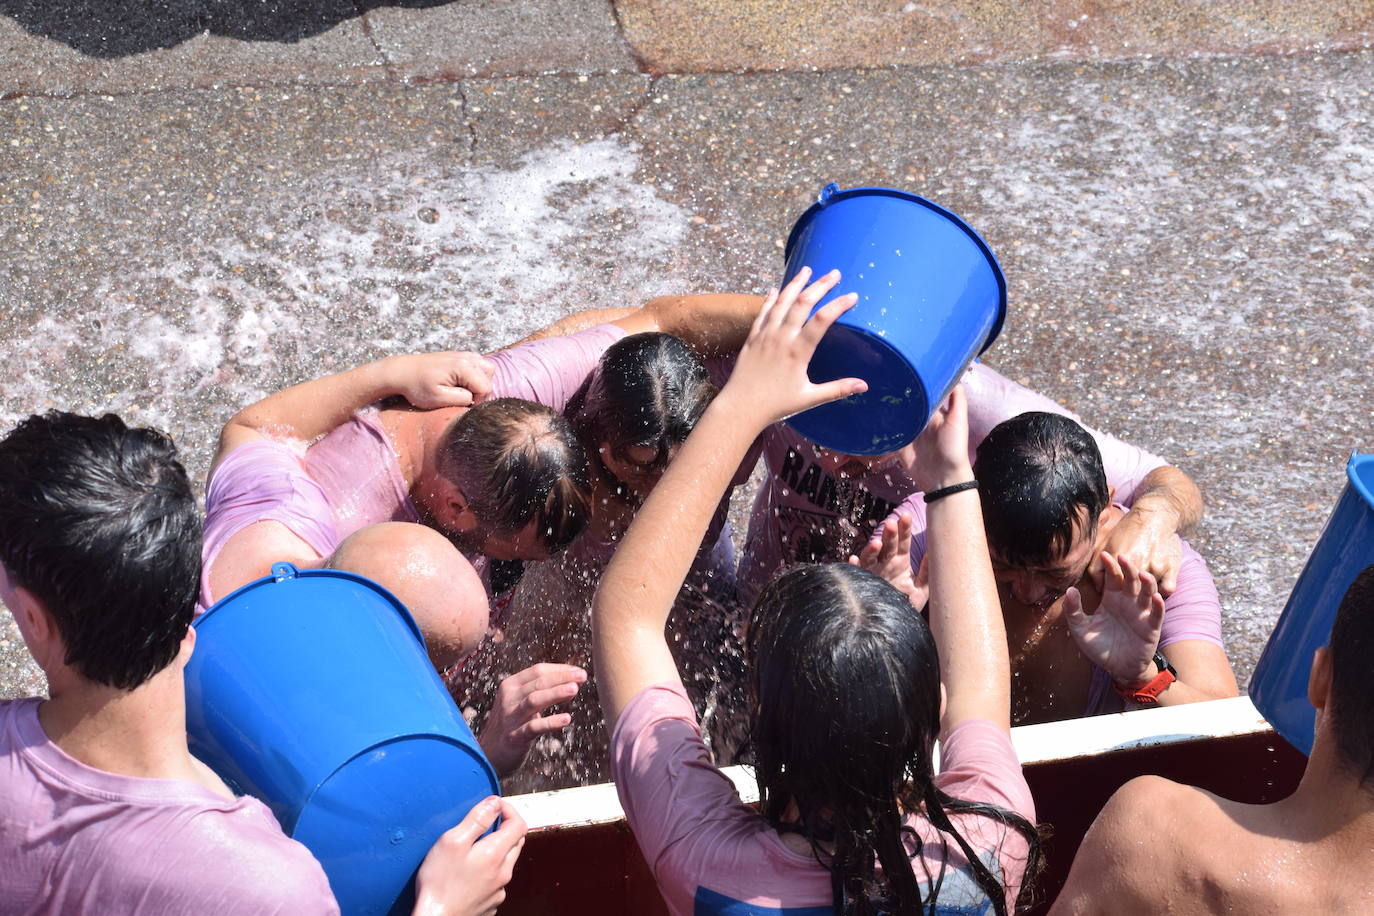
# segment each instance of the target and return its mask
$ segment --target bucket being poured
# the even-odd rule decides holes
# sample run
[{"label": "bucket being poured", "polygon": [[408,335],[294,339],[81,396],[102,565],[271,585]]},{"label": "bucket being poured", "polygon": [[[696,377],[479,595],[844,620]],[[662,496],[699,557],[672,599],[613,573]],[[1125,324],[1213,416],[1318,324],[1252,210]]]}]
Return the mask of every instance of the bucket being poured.
[{"label": "bucket being poured", "polygon": [[864,187],[841,191],[830,183],[793,226],[785,247],[785,281],[806,265],[817,276],[839,268],[843,279],[817,307],[837,296],[857,292],[859,302],[836,322],[822,339],[809,366],[809,377],[816,383],[852,376],[866,380],[867,392],[803,412],[787,421],[797,432],[824,448],[846,454],[870,456],[898,450],[915,438],[961,376],[968,363],[995,341],[1006,314],[1006,284],[999,265],[988,245],[956,215],[916,195],[888,188]]},{"label": "bucket being poured", "polygon": [[1347,465],[1347,484],[1292,592],[1251,678],[1249,694],[1258,710],[1283,738],[1305,754],[1310,754],[1314,738],[1315,712],[1306,695],[1314,650],[1326,645],[1342,598],[1360,572],[1374,563],[1374,455],[1354,454]]},{"label": "bucket being poured", "polygon": [[271,574],[223,598],[196,621],[197,645],[186,670],[187,722],[191,751],[237,791],[255,795],[271,808],[286,833],[304,844],[322,864],[344,915],[410,912],[414,874],[434,842],[483,798],[499,791],[497,777],[430,662],[420,632],[406,609],[386,590],[364,577],[333,570],[298,570],[290,564],[276,564]]}]

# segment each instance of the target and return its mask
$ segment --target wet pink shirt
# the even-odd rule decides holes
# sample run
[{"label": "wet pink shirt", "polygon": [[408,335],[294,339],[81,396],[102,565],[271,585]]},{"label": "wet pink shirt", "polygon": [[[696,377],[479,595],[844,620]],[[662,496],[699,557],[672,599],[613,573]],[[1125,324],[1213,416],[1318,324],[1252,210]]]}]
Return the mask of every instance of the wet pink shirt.
[{"label": "wet pink shirt", "polygon": [[141,916],[184,916],[188,914],[335,914],[339,912],[322,868],[305,847],[285,836],[268,808],[252,797],[225,798],[203,786],[187,781],[128,777],[97,770],[72,758],[49,740],[37,718],[39,699],[0,701],[0,875],[0,913],[38,916],[137,913]]},{"label": "wet pink shirt", "polygon": [[[343,539],[365,526],[388,521],[419,521],[420,515],[410,498],[396,454],[375,410],[363,410],[302,453],[288,444],[264,440],[241,445],[222,460],[212,472],[207,490],[202,569],[208,571],[230,537],[257,521],[278,521],[303,540],[321,557],[331,554]],[[626,335],[615,325],[600,325],[573,335],[530,342],[492,355],[496,366],[492,397],[520,397],[561,411],[595,367],[605,349]],[[222,596],[210,594],[209,577],[203,574],[198,608],[202,611]]]},{"label": "wet pink shirt", "polygon": [[[647,687],[629,702],[616,725],[612,739],[612,764],[617,790],[631,828],[671,913],[684,916],[699,912],[731,912],[732,902],[764,908],[817,908],[816,912],[829,913],[832,900],[831,874],[811,857],[792,851],[759,813],[741,801],[731,781],[715,767],[701,738],[692,707],[679,682]],[[994,804],[1035,821],[1034,803],[1006,731],[982,719],[960,723],[941,744],[937,786],[955,798]],[[1020,834],[988,818],[971,814],[951,814],[951,821],[1007,889],[1009,912],[1024,874],[1027,843]],[[991,904],[974,880],[958,847],[951,839],[947,862],[941,863],[939,834],[923,817],[912,815],[906,821],[922,837],[924,859],[932,874],[944,871],[938,903],[941,908],[965,906],[978,913]],[[912,866],[925,892],[924,869]]]},{"label": "wet pink shirt", "polygon": [[[745,607],[751,607],[759,591],[775,574],[794,563],[843,561],[860,546],[880,521],[917,490],[914,483],[895,461],[853,480],[836,479],[819,464],[817,447],[784,424],[774,424],[764,435],[765,475],[752,510],[738,580],[740,600]],[[965,376],[970,436],[970,462],[978,445],[997,424],[1028,411],[1043,411],[1078,418],[1054,401],[1018,385],[982,363],[974,363]],[[1164,460],[1116,438],[1088,428],[1101,451],[1107,479],[1126,503],[1149,472],[1166,464]]]}]

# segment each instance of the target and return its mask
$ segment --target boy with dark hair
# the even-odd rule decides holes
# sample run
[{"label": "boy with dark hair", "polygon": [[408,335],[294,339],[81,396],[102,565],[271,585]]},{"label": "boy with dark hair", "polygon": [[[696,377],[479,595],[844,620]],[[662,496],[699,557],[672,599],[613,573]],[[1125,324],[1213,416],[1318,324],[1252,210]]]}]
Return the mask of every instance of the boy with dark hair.
[{"label": "boy with dark hair", "polygon": [[[1112,534],[1126,516],[1126,508],[1114,502],[1096,440],[1084,427],[1060,413],[1026,412],[993,427],[977,447],[974,474],[981,493],[985,527],[1003,609],[1013,673],[1013,723],[1018,725],[1237,695],[1237,687],[1221,642],[1220,607],[1214,584],[1202,558],[1176,535],[1168,549],[1177,556],[1177,587],[1165,597],[1154,576],[1110,548]],[[910,569],[920,570],[924,555],[924,531],[911,540]],[[899,521],[891,518],[884,523],[890,541],[898,540]],[[864,559],[877,553],[871,541]],[[1092,573],[1094,560],[1101,565],[1101,573]]]},{"label": "boy with dark hair", "polygon": [[1359,574],[1343,599],[1327,647],[1315,650],[1307,696],[1317,711],[1314,744],[1300,785],[1287,799],[1267,805],[1242,804],[1156,776],[1138,777],[1112,795],[1084,838],[1053,914],[1186,912],[1191,913],[1374,912],[1374,887],[1366,878],[1374,864],[1374,668],[1374,566]]},{"label": "boy with dark hair", "polygon": [[[196,644],[192,620],[198,583],[200,525],[192,491],[170,440],[152,429],[130,429],[115,415],[93,418],[55,412],[27,419],[0,441],[0,593],[30,651],[48,678],[50,698],[0,701],[0,908],[0,912],[185,914],[190,913],[338,913],[324,873],[305,848],[284,836],[270,811],[256,799],[236,796],[186,748],[183,670]],[[417,913],[445,905],[470,914],[492,911],[523,839],[523,822],[507,807],[510,825],[475,843],[495,818],[500,805],[483,804],[436,844],[421,872]]]}]

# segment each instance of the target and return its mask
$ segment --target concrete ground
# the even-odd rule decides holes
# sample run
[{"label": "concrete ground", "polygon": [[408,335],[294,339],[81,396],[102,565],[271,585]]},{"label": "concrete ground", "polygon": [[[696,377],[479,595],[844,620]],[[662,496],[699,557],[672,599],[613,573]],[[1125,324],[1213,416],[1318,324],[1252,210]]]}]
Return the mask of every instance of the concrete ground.
[{"label": "concrete ground", "polygon": [[[102,4],[83,0],[0,0],[0,342],[11,369],[0,379],[0,425],[39,409],[112,410],[175,434],[192,475],[204,478],[217,428],[238,407],[277,387],[401,349],[499,346],[573,308],[630,304],[670,291],[759,290],[779,280],[781,239],[824,183],[894,185],[922,194],[963,215],[997,251],[1010,284],[1010,318],[987,362],[1074,408],[1090,422],[1165,455],[1197,478],[1209,512],[1194,541],[1215,571],[1237,673],[1246,679],[1338,492],[1349,449],[1374,447],[1367,351],[1374,318],[1369,240],[1374,229],[1374,4],[1299,2],[844,2],[601,0],[363,3],[343,0]],[[0,616],[0,697],[43,690],[7,613]]]}]

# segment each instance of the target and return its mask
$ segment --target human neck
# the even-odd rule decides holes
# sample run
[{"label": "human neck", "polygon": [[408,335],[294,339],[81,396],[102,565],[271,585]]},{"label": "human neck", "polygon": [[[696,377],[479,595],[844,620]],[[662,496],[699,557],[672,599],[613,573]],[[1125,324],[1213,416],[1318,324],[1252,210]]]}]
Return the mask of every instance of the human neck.
[{"label": "human neck", "polygon": [[95,769],[131,777],[193,780],[232,796],[219,780],[191,756],[187,746],[182,665],[175,661],[139,687],[127,691],[91,682],[66,669],[50,678],[50,697],[38,710],[39,723],[50,740],[70,756]]},{"label": "human neck", "polygon": [[1331,838],[1341,835],[1360,837],[1365,849],[1374,847],[1374,792],[1357,777],[1337,756],[1329,735],[1319,735],[1299,785],[1292,795],[1278,804],[1282,811],[1283,823],[1318,838]]},{"label": "human neck", "polygon": [[424,496],[418,491],[425,489],[430,481],[437,477],[438,446],[451,426],[460,418],[467,408],[455,407],[424,411],[407,408],[394,408],[383,411],[382,421],[397,455],[403,479],[412,496]]}]

